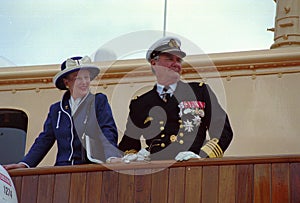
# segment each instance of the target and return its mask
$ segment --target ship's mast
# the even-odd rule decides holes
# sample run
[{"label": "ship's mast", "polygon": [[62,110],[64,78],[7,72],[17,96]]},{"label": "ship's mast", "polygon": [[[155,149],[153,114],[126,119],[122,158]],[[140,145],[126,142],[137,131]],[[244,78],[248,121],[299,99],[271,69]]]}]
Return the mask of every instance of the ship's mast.
[{"label": "ship's mast", "polygon": [[277,4],[276,7],[275,28],[271,28],[267,30],[269,31],[273,31],[274,33],[274,42],[271,46],[271,49],[285,47],[291,47],[300,46],[300,0],[275,0],[273,1]]}]

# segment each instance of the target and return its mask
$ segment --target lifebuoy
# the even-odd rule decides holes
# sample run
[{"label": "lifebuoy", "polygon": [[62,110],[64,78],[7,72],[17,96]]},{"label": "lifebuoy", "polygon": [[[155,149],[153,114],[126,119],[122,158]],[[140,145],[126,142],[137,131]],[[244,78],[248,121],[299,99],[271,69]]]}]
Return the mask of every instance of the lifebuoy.
[{"label": "lifebuoy", "polygon": [[0,164],[0,203],[18,203],[17,194],[12,180],[10,176],[6,170]]}]

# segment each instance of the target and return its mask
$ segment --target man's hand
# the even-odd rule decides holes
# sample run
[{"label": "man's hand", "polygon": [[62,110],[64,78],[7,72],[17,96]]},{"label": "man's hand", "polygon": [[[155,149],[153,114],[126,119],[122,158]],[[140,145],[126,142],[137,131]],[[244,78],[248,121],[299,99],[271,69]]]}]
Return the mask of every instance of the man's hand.
[{"label": "man's hand", "polygon": [[200,159],[201,157],[193,152],[191,151],[182,151],[184,152],[179,152],[175,158],[176,161],[186,161],[193,158],[197,158]]},{"label": "man's hand", "polygon": [[132,153],[125,155],[122,159],[125,163],[129,163],[133,161],[149,161],[150,152],[145,149],[141,149],[138,153]]}]

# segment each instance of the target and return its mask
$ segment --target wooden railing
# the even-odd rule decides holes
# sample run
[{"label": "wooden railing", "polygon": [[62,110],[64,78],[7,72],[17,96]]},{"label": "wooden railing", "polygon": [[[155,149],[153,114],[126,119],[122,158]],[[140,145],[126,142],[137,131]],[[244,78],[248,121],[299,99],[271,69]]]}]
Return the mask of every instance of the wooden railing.
[{"label": "wooden railing", "polygon": [[19,169],[9,171],[14,183],[18,197],[19,203],[45,203],[52,202],[63,203],[68,202],[72,203],[119,202],[129,203],[134,202],[141,202],[145,203],[150,202],[189,203],[193,202],[214,203],[245,203],[249,202],[272,203],[300,203],[300,155],[293,155],[291,156],[240,157],[228,157],[220,159],[192,160],[186,162],[162,161],[153,161],[140,163],[95,165],[97,164],[60,167],[44,167],[28,169]]}]

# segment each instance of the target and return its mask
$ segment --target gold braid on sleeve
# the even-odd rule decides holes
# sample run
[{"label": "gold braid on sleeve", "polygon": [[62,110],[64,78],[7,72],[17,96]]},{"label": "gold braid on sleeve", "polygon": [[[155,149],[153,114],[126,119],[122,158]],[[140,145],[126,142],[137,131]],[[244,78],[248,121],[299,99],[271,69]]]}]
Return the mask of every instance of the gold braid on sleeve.
[{"label": "gold braid on sleeve", "polygon": [[133,149],[129,150],[126,150],[124,153],[124,155],[130,154],[134,154],[138,152],[137,150]]},{"label": "gold braid on sleeve", "polygon": [[221,148],[218,144],[219,140],[216,138],[214,138],[210,140],[203,146],[202,146],[201,150],[205,152],[208,156],[210,158],[219,158],[223,157],[223,152]]}]

